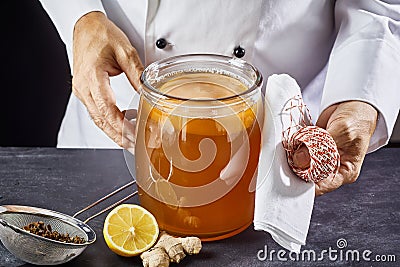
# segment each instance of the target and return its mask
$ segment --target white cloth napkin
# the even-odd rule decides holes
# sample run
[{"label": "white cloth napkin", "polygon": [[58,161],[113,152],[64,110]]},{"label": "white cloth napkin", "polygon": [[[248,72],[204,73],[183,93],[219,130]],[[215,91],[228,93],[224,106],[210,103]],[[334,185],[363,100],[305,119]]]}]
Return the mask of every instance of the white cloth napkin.
[{"label": "white cloth napkin", "polygon": [[[268,232],[277,243],[283,247],[291,251],[300,252],[301,245],[305,244],[310,222],[314,201],[315,192],[314,183],[308,183],[300,179],[293,173],[288,165],[285,151],[282,145],[282,131],[290,125],[290,111],[285,111],[284,108],[289,99],[301,94],[300,89],[295,80],[288,75],[284,74],[270,76],[267,81],[265,99],[265,106],[266,106],[262,136],[262,144],[258,174],[255,201],[255,205],[254,226],[255,230],[262,230]],[[293,114],[296,121],[300,118],[300,114]]]}]

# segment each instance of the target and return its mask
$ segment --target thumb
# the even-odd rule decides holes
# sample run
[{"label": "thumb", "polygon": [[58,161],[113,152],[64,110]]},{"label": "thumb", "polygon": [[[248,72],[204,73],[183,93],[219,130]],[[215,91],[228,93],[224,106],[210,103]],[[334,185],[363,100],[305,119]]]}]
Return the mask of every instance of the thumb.
[{"label": "thumb", "polygon": [[294,152],[293,157],[293,162],[296,167],[302,169],[306,169],[310,167],[310,157],[309,152],[307,147],[303,144]]},{"label": "thumb", "polygon": [[324,129],[328,130],[327,128],[328,122],[334,112],[335,112],[339,105],[337,104],[335,104],[330,106],[324,110],[323,111],[320,115],[316,123],[316,126],[320,127]]}]

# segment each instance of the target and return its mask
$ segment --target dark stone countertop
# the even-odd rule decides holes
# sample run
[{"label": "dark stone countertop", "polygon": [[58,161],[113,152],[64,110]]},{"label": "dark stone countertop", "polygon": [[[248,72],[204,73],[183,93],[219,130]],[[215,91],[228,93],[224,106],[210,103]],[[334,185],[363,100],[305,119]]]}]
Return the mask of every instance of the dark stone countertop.
[{"label": "dark stone countertop", "polygon": [[[384,148],[367,156],[358,181],[316,199],[306,246],[301,247],[303,251],[314,251],[318,257],[323,256],[321,261],[310,261],[307,253],[300,254],[299,260],[291,260],[287,250],[283,256],[287,261],[279,260],[276,253],[281,249],[268,234],[254,231],[252,227],[233,237],[219,241],[203,243],[201,254],[187,257],[178,265],[172,263],[171,266],[400,266],[400,148]],[[126,183],[132,179],[125,163],[122,150],[68,149],[44,148],[0,148],[0,205],[10,204],[35,206],[58,211],[71,215],[100,197]],[[89,222],[98,235],[97,241],[91,245],[78,257],[61,266],[143,266],[139,257],[127,258],[118,256],[108,249],[102,237],[102,229],[105,213]],[[0,266],[32,266],[17,259],[0,244]],[[267,247],[269,255],[275,249],[272,259],[258,260],[257,253]],[[352,260],[346,261],[345,254],[350,251],[359,251],[360,261]],[[337,243],[340,238],[348,243],[346,247],[338,250]],[[366,250],[370,250],[371,254],[367,255],[372,261],[364,261],[361,254]],[[96,207],[93,213],[106,206],[109,202]],[[379,258],[398,262],[376,262]],[[322,255],[322,251],[332,249],[331,260],[327,251]],[[138,203],[138,198],[133,198],[129,202]],[[115,196],[114,201],[125,194]],[[86,213],[78,218],[85,219]],[[340,261],[340,252],[343,256]]]}]

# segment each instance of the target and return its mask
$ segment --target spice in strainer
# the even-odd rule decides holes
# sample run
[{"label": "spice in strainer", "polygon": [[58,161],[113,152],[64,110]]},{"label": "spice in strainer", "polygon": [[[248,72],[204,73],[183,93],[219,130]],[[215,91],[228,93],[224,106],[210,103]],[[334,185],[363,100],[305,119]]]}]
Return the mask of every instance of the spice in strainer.
[{"label": "spice in strainer", "polygon": [[85,239],[76,235],[75,237],[70,237],[68,233],[64,234],[59,233],[56,231],[52,231],[52,228],[50,224],[45,225],[47,224],[41,221],[37,221],[39,222],[33,222],[23,227],[23,229],[33,234],[35,234],[43,237],[62,242],[69,243],[81,244],[85,243]]}]

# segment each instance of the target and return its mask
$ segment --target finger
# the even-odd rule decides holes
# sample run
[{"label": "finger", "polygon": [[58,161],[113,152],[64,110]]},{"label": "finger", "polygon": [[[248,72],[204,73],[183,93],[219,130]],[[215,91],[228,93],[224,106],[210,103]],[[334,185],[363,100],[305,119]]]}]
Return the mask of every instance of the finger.
[{"label": "finger", "polygon": [[315,183],[315,195],[318,196],[331,192],[335,190],[344,184],[344,178],[343,176],[339,171],[336,175],[332,174],[325,179]]},{"label": "finger", "polygon": [[129,136],[133,134],[135,131],[136,122],[135,121],[131,121],[125,118],[124,123],[122,138],[122,147],[129,151],[130,153],[134,154],[134,150],[136,143],[136,139],[134,138],[127,138],[124,136]]},{"label": "finger", "polygon": [[130,109],[126,110],[123,110],[122,112],[127,120],[131,121],[136,119],[137,117],[137,109]]},{"label": "finger", "polygon": [[[105,120],[121,137],[121,144],[128,143],[134,143],[134,135],[135,129],[133,125],[125,118],[123,113],[119,109],[116,105],[116,101],[112,90],[109,83],[109,78],[107,72],[103,72],[98,74],[98,78],[99,86],[91,91],[92,98],[100,114]],[[122,140],[126,140],[123,143]]]},{"label": "finger", "polygon": [[125,74],[132,85],[135,89],[137,92],[140,87],[141,83],[140,81],[140,77],[144,69],[143,65],[135,48],[131,46],[130,47],[122,49],[118,49],[115,54],[116,58],[116,60],[118,63],[121,69]]},{"label": "finger", "polygon": [[[86,106],[90,116],[95,124],[110,138],[119,146],[131,151],[135,148],[135,140],[130,137],[125,136],[130,136],[132,132],[131,127],[135,126],[127,127],[123,127],[127,130],[123,130],[123,134],[117,132],[115,128],[111,126],[98,110],[96,104],[92,98],[87,98],[85,106]],[[127,125],[132,125],[128,120]]]},{"label": "finger", "polygon": [[341,164],[339,169],[339,173],[343,176],[343,184],[347,184],[354,183],[357,179],[360,173],[362,163],[362,159],[358,159],[358,157],[343,155],[342,153],[341,160]]},{"label": "finger", "polygon": [[90,116],[95,124],[109,137],[120,146],[123,146],[121,136],[105,119],[101,114],[97,108],[97,107],[89,92],[88,91],[88,95],[83,96],[82,92],[81,90],[80,96],[80,100],[83,102],[87,109]]},{"label": "finger", "polygon": [[87,88],[83,89],[81,86],[79,90],[76,86],[73,86],[73,92],[80,100],[86,107],[90,116],[95,124],[101,129],[105,132],[105,134],[109,137],[121,147],[133,147],[135,143],[126,138],[123,138],[122,134],[117,132],[115,128],[112,127],[102,115],[99,111],[92,97],[91,92]]},{"label": "finger", "polygon": [[303,144],[297,149],[293,155],[293,162],[296,167],[302,169],[306,169],[310,167],[310,155],[307,147]]},{"label": "finger", "polygon": [[[127,110],[123,110],[122,113],[123,113],[125,118],[124,123],[123,132],[123,136],[125,135],[125,131],[127,131],[131,133],[133,132],[136,133],[136,128],[137,110],[135,109],[129,109]],[[134,155],[134,151],[136,140],[136,138],[135,137],[133,143],[131,142],[127,139],[123,139],[123,147],[129,151],[130,153]],[[125,126],[128,122],[129,126],[130,127],[125,127]]]}]

